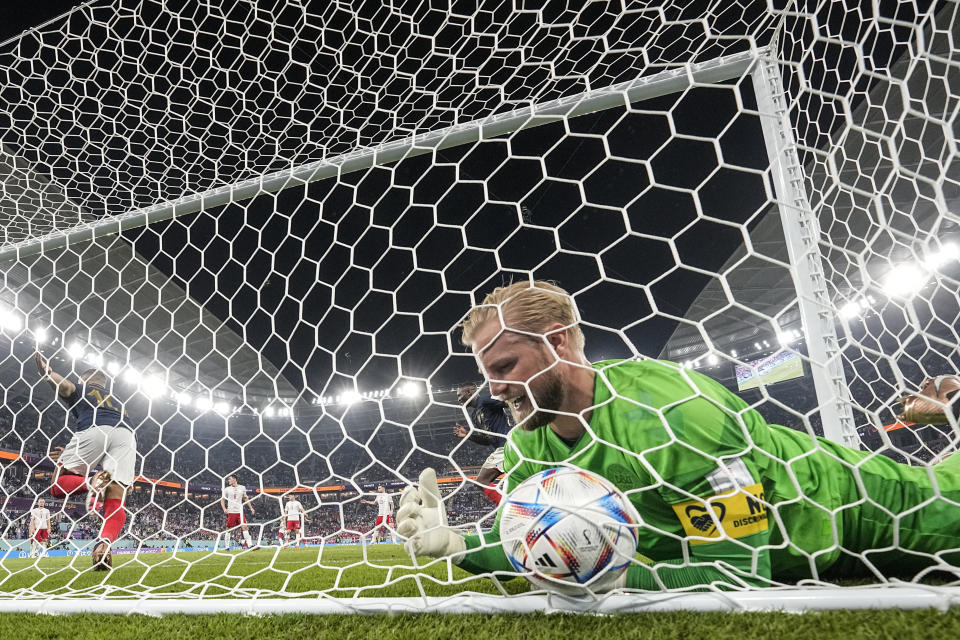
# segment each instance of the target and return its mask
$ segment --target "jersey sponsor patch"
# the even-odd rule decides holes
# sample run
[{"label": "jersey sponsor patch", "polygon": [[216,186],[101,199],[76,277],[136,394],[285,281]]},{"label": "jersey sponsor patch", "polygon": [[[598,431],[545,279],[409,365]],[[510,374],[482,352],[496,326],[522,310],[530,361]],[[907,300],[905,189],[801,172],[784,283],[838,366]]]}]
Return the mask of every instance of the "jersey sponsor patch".
[{"label": "jersey sponsor patch", "polygon": [[747,487],[753,485],[755,481],[749,471],[742,459],[736,458],[721,464],[719,468],[707,474],[705,477],[716,494],[728,493],[738,488]]},{"label": "jersey sponsor patch", "polygon": [[692,500],[673,505],[674,510],[681,523],[686,534],[695,538],[690,540],[690,544],[703,544],[726,538],[742,538],[768,529],[768,513],[762,501],[764,496],[762,484],[756,483],[749,486],[743,487],[735,493],[714,496],[701,500]]}]

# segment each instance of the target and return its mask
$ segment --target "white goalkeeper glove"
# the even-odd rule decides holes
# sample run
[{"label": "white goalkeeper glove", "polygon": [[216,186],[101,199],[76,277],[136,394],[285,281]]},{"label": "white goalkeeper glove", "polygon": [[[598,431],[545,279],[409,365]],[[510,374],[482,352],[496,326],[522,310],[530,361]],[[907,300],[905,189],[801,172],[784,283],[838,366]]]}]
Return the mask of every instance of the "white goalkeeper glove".
[{"label": "white goalkeeper glove", "polygon": [[419,477],[419,487],[407,487],[401,496],[399,509],[396,517],[398,533],[406,539],[405,548],[411,556],[426,556],[437,558],[452,556],[453,562],[459,562],[466,548],[464,537],[448,526],[447,515],[439,492],[435,470],[428,467],[422,471]]}]

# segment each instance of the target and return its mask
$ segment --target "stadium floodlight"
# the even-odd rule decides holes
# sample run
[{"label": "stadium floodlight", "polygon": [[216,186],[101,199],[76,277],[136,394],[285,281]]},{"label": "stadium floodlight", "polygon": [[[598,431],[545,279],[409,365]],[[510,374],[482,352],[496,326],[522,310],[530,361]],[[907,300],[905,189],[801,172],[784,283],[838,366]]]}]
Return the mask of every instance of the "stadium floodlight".
[{"label": "stadium floodlight", "polygon": [[[872,307],[876,301],[872,295],[868,295],[857,300],[852,300],[843,305],[839,310],[840,317],[847,319],[852,319],[861,315]],[[803,334],[798,330],[791,330],[791,334],[794,340],[799,339]]]},{"label": "stadium floodlight", "polygon": [[142,376],[140,372],[136,369],[128,366],[128,367],[124,369],[121,378],[126,382],[130,384],[138,384]]},{"label": "stadium floodlight", "polygon": [[351,405],[355,403],[360,401],[362,397],[357,391],[353,390],[348,390],[339,396],[338,401],[339,403],[347,405]]},{"label": "stadium floodlight", "polygon": [[147,375],[142,378],[140,385],[140,391],[149,398],[153,399],[163,395],[166,391],[166,384],[162,379],[154,375]]},{"label": "stadium floodlight", "polygon": [[274,417],[276,413],[276,412],[275,408],[271,406],[266,406],[268,407],[265,407],[262,413],[267,417]]},{"label": "stadium floodlight", "polygon": [[719,359],[716,354],[712,353],[710,353],[707,357],[707,363],[710,365],[716,365],[719,363]]},{"label": "stadium floodlight", "polygon": [[939,268],[950,262],[960,259],[960,248],[954,242],[947,242],[940,246],[939,250],[928,255],[925,262],[927,267],[934,270]]},{"label": "stadium floodlight", "polygon": [[839,313],[842,318],[851,319],[858,317],[861,312],[861,306],[855,301],[845,303],[840,309]]},{"label": "stadium floodlight", "polygon": [[107,372],[112,376],[116,376],[120,371],[121,367],[119,363],[111,360],[107,362],[106,367]]},{"label": "stadium floodlight", "polygon": [[207,411],[211,409],[213,405],[213,403],[209,397],[205,396],[198,396],[195,401],[195,405],[199,410],[203,411]]},{"label": "stadium floodlight", "polygon": [[884,279],[883,288],[887,295],[894,297],[907,297],[916,292],[924,286],[930,275],[915,264],[900,264],[895,266],[889,271]]},{"label": "stadium floodlight", "polygon": [[47,328],[41,326],[36,328],[32,331],[35,342],[39,345],[45,344],[49,339],[49,332]]},{"label": "stadium floodlight", "polygon": [[80,359],[84,356],[85,350],[84,346],[78,342],[72,342],[68,348],[68,353],[70,357],[74,360]]},{"label": "stadium floodlight", "polygon": [[737,350],[735,349],[731,349],[730,354],[731,357],[736,358],[737,356]]},{"label": "stadium floodlight", "polygon": [[10,331],[20,331],[23,327],[23,320],[14,310],[3,308],[5,309],[0,309],[0,325],[4,329]]},{"label": "stadium floodlight", "polygon": [[228,416],[231,412],[231,408],[229,404],[225,402],[218,402],[213,405],[213,410],[218,414],[222,416]]},{"label": "stadium floodlight", "polygon": [[178,404],[185,407],[189,407],[192,403],[192,396],[188,393],[183,391],[179,391],[175,393],[175,398]]},{"label": "stadium floodlight", "polygon": [[405,396],[413,398],[418,397],[422,391],[422,387],[417,383],[413,381],[406,381],[402,386],[403,392]]},{"label": "stadium floodlight", "polygon": [[99,367],[103,366],[104,359],[103,355],[97,352],[90,351],[86,353],[83,358],[83,361],[95,367]]}]

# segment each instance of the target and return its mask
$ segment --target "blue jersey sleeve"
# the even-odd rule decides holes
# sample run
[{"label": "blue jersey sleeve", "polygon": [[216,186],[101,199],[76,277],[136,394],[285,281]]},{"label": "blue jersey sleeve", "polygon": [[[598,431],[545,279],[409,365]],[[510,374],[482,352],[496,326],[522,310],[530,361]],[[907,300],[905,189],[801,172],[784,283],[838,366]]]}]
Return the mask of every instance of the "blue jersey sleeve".
[{"label": "blue jersey sleeve", "polygon": [[474,427],[490,433],[490,444],[496,447],[503,447],[506,442],[506,436],[509,432],[511,427],[507,413],[508,409],[506,404],[488,395],[480,395],[477,400],[473,415]]}]

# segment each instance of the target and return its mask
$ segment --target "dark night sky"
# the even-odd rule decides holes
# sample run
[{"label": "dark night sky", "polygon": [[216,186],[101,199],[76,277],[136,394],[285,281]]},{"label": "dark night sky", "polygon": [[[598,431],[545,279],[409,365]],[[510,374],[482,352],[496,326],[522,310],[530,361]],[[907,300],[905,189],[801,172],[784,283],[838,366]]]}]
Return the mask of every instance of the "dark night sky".
[{"label": "dark night sky", "polygon": [[32,2],[21,0],[11,0],[0,5],[0,41],[5,41],[10,38],[18,35],[27,29],[38,26],[64,13],[74,7],[84,3],[80,1],[52,0],[40,2]]}]

